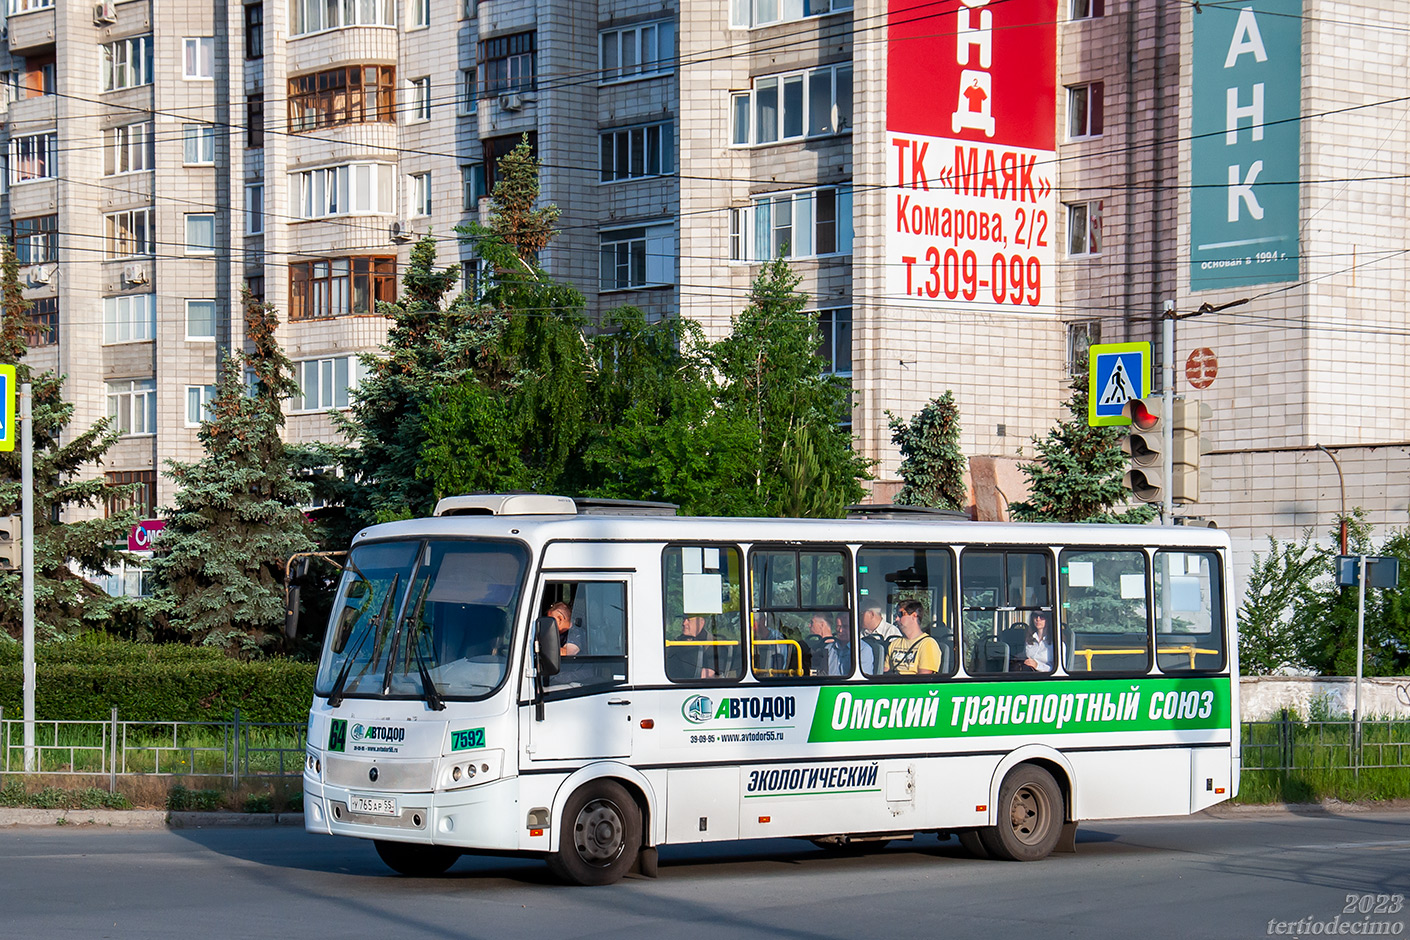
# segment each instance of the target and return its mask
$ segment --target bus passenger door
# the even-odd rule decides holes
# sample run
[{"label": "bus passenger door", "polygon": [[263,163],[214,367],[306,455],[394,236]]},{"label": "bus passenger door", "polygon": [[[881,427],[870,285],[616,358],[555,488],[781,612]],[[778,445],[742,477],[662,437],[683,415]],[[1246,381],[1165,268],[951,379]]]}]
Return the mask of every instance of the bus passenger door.
[{"label": "bus passenger door", "polygon": [[569,628],[559,636],[563,651],[560,674],[545,679],[543,720],[537,720],[537,710],[532,703],[521,709],[520,723],[528,761],[630,757],[633,715],[637,707],[627,691],[629,676],[627,625],[630,578],[615,574],[611,579],[586,579],[579,575],[572,580],[546,580],[534,616],[546,616],[557,604],[566,606]]}]

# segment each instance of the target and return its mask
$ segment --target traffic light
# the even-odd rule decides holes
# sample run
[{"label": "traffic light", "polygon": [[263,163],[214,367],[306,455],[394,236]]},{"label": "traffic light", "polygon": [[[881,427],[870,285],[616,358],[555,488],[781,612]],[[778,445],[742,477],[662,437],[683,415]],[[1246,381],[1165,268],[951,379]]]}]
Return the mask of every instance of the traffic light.
[{"label": "traffic light", "polygon": [[1177,397],[1175,401],[1173,420],[1173,448],[1172,497],[1175,502],[1182,503],[1199,502],[1202,476],[1200,456],[1209,451],[1209,444],[1202,438],[1202,419],[1212,416],[1212,408],[1200,402]]},{"label": "traffic light", "polygon": [[1162,421],[1163,399],[1154,396],[1146,399],[1129,399],[1123,407],[1123,415],[1130,420],[1130,432],[1122,442],[1122,449],[1130,458],[1131,467],[1124,476],[1123,483],[1137,500],[1149,503],[1160,503],[1163,499],[1163,482],[1164,446]]}]

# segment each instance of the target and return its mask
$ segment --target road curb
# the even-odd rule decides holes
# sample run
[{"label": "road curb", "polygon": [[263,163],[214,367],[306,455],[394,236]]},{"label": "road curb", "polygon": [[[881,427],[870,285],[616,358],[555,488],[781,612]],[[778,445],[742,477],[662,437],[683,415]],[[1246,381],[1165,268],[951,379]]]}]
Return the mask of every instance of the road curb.
[{"label": "road curb", "polygon": [[135,830],[225,828],[256,828],[303,825],[303,813],[253,814],[226,812],[170,812],[163,810],[38,809],[25,808],[0,808],[0,828],[75,827]]}]

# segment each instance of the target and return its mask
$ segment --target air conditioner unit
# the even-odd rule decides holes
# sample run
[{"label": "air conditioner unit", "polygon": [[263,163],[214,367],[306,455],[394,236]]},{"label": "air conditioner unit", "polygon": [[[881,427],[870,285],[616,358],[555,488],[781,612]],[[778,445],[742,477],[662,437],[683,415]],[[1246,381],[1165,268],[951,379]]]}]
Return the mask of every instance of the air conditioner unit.
[{"label": "air conditioner unit", "polygon": [[410,223],[405,220],[396,220],[391,223],[389,229],[390,238],[394,241],[399,242],[406,242],[412,240],[415,236]]},{"label": "air conditioner unit", "polygon": [[146,267],[141,264],[128,264],[123,266],[123,280],[130,285],[138,285],[147,284],[149,277]]},{"label": "air conditioner unit", "polygon": [[116,12],[114,3],[110,2],[96,2],[93,8],[93,20],[95,25],[110,25],[116,22]]},{"label": "air conditioner unit", "polygon": [[524,103],[524,95],[517,93],[500,95],[499,102],[500,106],[503,110],[510,111],[517,111],[522,110]]},{"label": "air conditioner unit", "polygon": [[55,272],[55,267],[48,265],[37,265],[29,268],[27,275],[27,280],[31,286],[36,286],[48,284],[51,280]]}]

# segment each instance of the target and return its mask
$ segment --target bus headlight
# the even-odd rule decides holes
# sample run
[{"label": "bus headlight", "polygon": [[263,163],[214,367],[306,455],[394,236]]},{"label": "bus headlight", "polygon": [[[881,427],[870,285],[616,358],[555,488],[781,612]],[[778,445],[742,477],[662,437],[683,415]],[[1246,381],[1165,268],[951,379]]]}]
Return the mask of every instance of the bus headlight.
[{"label": "bus headlight", "polygon": [[321,759],[315,754],[309,752],[306,756],[306,772],[316,777],[321,777]]}]

